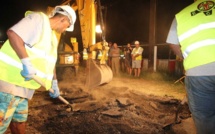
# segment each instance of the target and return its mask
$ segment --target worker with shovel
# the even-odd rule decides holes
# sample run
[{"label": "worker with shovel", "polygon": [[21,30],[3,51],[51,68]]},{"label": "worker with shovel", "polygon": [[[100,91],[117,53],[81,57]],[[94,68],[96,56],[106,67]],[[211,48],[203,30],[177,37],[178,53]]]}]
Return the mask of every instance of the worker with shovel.
[{"label": "worker with shovel", "polygon": [[28,100],[32,98],[35,90],[38,89],[41,85],[31,78],[35,77],[39,78],[43,82],[46,89],[48,90],[51,88],[55,91],[49,95],[53,98],[60,96],[58,85],[54,71],[57,58],[57,48],[58,42],[56,37],[55,32],[61,33],[65,31],[73,31],[75,20],[76,22],[76,15],[74,10],[69,6],[56,6],[52,13],[49,16],[41,12],[33,12],[27,11],[24,18],[16,24],[7,31],[8,39],[1,48],[0,53],[0,121],[0,133],[3,134],[7,129],[10,125],[11,132],[15,134],[25,134],[25,122],[27,121],[28,109]]},{"label": "worker with shovel", "polygon": [[167,39],[167,43],[171,44],[170,46],[177,55],[184,58],[184,68],[186,72],[185,84],[188,97],[188,101],[189,107],[193,117],[197,132],[197,134],[215,134],[215,69],[214,71],[215,65],[215,0],[197,0],[192,4],[188,6],[178,13],[176,14],[175,18],[172,23]]}]

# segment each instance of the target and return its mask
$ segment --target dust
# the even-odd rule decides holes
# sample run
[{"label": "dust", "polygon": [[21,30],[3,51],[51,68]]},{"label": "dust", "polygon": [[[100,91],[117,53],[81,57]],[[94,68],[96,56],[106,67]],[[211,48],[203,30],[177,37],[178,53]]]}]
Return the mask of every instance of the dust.
[{"label": "dust", "polygon": [[[143,78],[138,79],[123,75],[118,77],[114,77],[110,83],[91,89],[88,89],[85,85],[86,74],[84,69],[80,69],[76,77],[72,69],[68,69],[61,74],[63,75],[59,83],[61,90],[61,95],[72,104],[73,111],[67,111],[68,107],[59,100],[57,99],[51,99],[46,91],[41,88],[35,93],[34,97],[29,103],[29,114],[26,134],[106,134],[168,134],[172,133],[181,134],[191,134],[195,132],[190,112],[186,103],[181,107],[177,118],[182,122],[179,124],[175,124],[170,130],[164,130],[164,126],[174,123],[176,110],[181,101],[179,98],[184,98],[185,93],[181,91],[175,91],[179,88],[171,89],[170,88],[173,84],[166,89],[162,88],[169,84],[168,82],[147,80]],[[184,123],[188,123],[185,126]],[[189,128],[185,127],[189,126]]]}]

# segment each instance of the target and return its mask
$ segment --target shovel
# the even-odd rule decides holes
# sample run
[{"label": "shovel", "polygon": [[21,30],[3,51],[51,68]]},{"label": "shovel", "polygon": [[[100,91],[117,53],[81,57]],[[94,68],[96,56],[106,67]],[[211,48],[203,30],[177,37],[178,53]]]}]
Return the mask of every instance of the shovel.
[{"label": "shovel", "polygon": [[[71,112],[73,110],[71,104],[65,99],[61,96],[58,96],[58,99],[68,106],[70,109],[71,107]],[[37,76],[33,76],[33,80],[34,80],[39,84],[44,87],[45,87],[45,85]],[[49,89],[49,92],[54,93],[54,90],[53,89]]]},{"label": "shovel", "polygon": [[180,102],[177,108],[175,116],[175,121],[174,122],[163,127],[164,130],[170,130],[173,125],[181,123],[182,122],[178,120],[178,114],[183,104],[184,105],[186,101],[187,103],[187,98],[188,97],[184,96],[183,100]]}]

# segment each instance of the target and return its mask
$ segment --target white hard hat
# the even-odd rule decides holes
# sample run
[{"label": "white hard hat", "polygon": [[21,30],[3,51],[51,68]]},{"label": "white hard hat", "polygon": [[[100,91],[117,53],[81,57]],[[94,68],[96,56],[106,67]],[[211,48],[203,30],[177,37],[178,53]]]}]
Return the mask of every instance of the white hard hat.
[{"label": "white hard hat", "polygon": [[139,41],[135,41],[134,45],[135,44],[140,44]]},{"label": "white hard hat", "polygon": [[68,5],[65,5],[61,6],[56,6],[51,15],[52,16],[53,16],[57,13],[65,15],[69,18],[71,26],[70,24],[70,27],[65,30],[68,31],[73,31],[74,29],[74,24],[76,20],[76,14],[74,10],[69,6]]}]

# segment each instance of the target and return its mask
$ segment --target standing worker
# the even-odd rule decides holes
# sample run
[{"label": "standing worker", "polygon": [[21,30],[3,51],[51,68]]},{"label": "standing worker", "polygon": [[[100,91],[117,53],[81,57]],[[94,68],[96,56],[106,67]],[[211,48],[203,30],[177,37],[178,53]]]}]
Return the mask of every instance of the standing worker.
[{"label": "standing worker", "polygon": [[120,53],[120,49],[118,47],[117,43],[114,43],[112,48],[111,48],[110,52],[112,59],[111,58],[112,70],[114,75],[119,75],[119,63]]},{"label": "standing worker", "polygon": [[135,41],[134,45],[135,43],[135,48],[133,48],[131,55],[132,53],[132,69],[134,69],[134,75],[135,77],[139,77],[140,75],[141,70],[142,56],[143,49],[144,48],[140,47],[140,45],[139,41]]},{"label": "standing worker", "polygon": [[196,128],[198,134],[215,134],[215,69],[214,71],[215,65],[215,0],[209,0],[211,1],[203,0],[197,0],[192,4],[188,6],[178,13],[176,14],[175,18],[172,23],[167,39],[167,43],[171,44],[170,46],[177,55],[184,58],[184,63],[183,63],[186,74],[185,82],[188,99],[189,108],[192,114]]},{"label": "standing worker", "polygon": [[25,134],[25,122],[27,121],[28,111],[28,100],[32,98],[35,91],[37,89],[41,86],[31,78],[35,75],[40,78],[44,83],[47,91],[51,88],[54,90],[54,93],[48,93],[52,98],[56,98],[60,95],[59,92],[58,84],[55,73],[55,66],[57,58],[57,50],[58,42],[54,32],[62,33],[65,31],[73,31],[76,19],[76,15],[74,10],[69,6],[56,6],[51,15],[48,16],[41,12],[33,12],[27,11],[24,18],[12,27],[7,31],[8,39],[1,48],[0,53],[0,121],[0,133],[3,134],[7,129],[10,124],[11,133],[18,134]]}]

